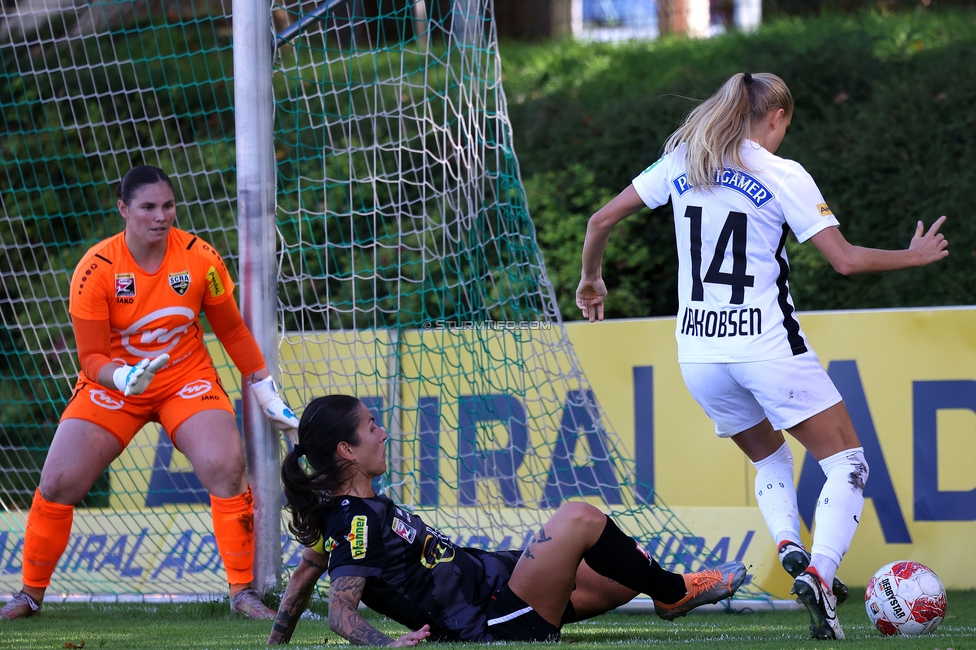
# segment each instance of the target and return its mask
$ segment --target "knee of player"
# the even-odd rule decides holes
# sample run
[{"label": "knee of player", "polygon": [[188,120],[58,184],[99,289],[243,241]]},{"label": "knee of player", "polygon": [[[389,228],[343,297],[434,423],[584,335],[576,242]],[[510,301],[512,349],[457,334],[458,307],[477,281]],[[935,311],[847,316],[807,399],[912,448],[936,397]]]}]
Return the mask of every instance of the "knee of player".
[{"label": "knee of player", "polygon": [[43,499],[47,502],[66,505],[74,505],[83,498],[89,489],[76,484],[77,482],[67,478],[61,474],[50,475],[42,472],[38,488]]},{"label": "knee of player", "polygon": [[213,494],[238,494],[246,490],[247,482],[244,463],[232,458],[218,460],[212,464],[208,464],[195,469],[202,482]]},{"label": "knee of player", "polygon": [[581,530],[591,527],[597,528],[598,532],[603,530],[606,524],[607,517],[604,513],[594,506],[583,502],[569,502],[562,505],[553,516],[552,521],[558,521],[573,526],[574,529]]}]

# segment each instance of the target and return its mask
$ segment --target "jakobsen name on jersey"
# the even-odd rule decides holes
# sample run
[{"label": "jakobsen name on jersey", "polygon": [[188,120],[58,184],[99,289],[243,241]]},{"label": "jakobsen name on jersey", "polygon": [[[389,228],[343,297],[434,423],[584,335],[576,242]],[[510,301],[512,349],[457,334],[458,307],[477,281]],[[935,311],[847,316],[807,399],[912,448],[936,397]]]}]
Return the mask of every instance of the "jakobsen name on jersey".
[{"label": "jakobsen name on jersey", "polygon": [[741,336],[754,336],[762,333],[762,311],[757,308],[747,308],[735,310],[713,310],[686,308],[682,321],[681,334],[698,337],[719,338]]}]

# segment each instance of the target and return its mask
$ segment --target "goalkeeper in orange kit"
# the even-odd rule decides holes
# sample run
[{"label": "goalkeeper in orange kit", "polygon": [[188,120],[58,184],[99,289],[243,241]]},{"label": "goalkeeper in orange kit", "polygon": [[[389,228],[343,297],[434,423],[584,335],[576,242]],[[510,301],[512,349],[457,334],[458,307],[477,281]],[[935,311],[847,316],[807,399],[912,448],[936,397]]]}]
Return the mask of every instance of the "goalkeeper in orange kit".
[{"label": "goalkeeper in orange kit", "polygon": [[82,370],[48,453],[27,521],[23,555],[23,589],[0,610],[0,618],[14,619],[39,613],[53,573],[70,537],[74,505],[86,495],[96,480],[147,422],[160,422],[176,448],[186,455],[211,498],[214,534],[230,587],[230,609],[252,618],[274,618],[253,588],[253,499],[246,479],[244,455],[233,409],[204,344],[199,315],[201,310],[275,427],[294,437],[298,421],[279,396],[259,349],[233,300],[233,284],[219,254],[206,241],[174,227],[176,205],[172,183],[162,169],[139,165],[125,175],[118,190],[118,209],[127,226],[123,232],[93,245],[77,266],[71,282],[69,307]]}]

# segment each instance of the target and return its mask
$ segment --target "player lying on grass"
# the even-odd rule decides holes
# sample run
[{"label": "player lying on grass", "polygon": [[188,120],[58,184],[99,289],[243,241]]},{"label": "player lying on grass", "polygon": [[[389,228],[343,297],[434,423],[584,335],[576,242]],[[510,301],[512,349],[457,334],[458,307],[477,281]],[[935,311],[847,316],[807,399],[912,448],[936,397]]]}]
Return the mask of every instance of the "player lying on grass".
[{"label": "player lying on grass", "polygon": [[[355,644],[412,646],[424,639],[456,641],[557,641],[563,624],[602,614],[633,599],[640,591],[653,597],[657,614],[668,621],[684,615],[696,607],[731,597],[747,577],[744,565],[739,561],[685,575],[667,572],[596,507],[580,502],[566,503],[544,524],[524,551],[491,551],[459,547],[419,517],[373,491],[372,480],[386,472],[386,434],[359,399],[335,394],[313,400],[306,408],[299,424],[299,443],[283,460],[282,472],[293,534],[307,547],[282,600],[268,644],[288,642],[319,578],[329,570],[329,621],[331,630]],[[372,627],[358,612],[360,601],[412,630],[395,640]]]},{"label": "player lying on grass", "polygon": [[38,613],[55,569],[70,539],[74,505],[88,493],[95,481],[148,421],[161,423],[176,448],[185,454],[211,497],[213,531],[230,586],[230,609],[253,619],[274,617],[253,588],[253,501],[245,473],[245,459],[232,403],[223,389],[202,337],[201,310],[275,427],[293,433],[298,421],[279,397],[259,347],[243,321],[233,296],[234,285],[218,252],[203,239],[174,227],[177,209],[172,182],[160,168],[138,165],[125,175],[117,193],[117,206],[125,225],[125,231],[93,245],[78,263],[72,280],[69,310],[77,343],[81,371],[72,397],[65,409],[45,461],[27,520],[23,554],[23,589],[0,610],[0,619],[24,618]]}]

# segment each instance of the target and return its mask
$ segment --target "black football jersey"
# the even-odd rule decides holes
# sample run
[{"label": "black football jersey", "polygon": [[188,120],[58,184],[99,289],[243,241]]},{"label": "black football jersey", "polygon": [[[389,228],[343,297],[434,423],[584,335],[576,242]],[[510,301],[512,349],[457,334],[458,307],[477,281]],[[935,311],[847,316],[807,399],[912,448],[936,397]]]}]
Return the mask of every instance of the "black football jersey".
[{"label": "black football jersey", "polygon": [[329,574],[332,579],[344,576],[366,577],[362,600],[367,606],[413,630],[430,624],[431,640],[478,641],[485,636],[488,601],[497,589],[506,584],[522,551],[487,552],[481,549],[458,547],[443,534],[423,521],[420,517],[397,506],[387,497],[379,495],[371,498],[343,497],[332,508],[322,532],[326,539],[325,550],[330,551]]}]

